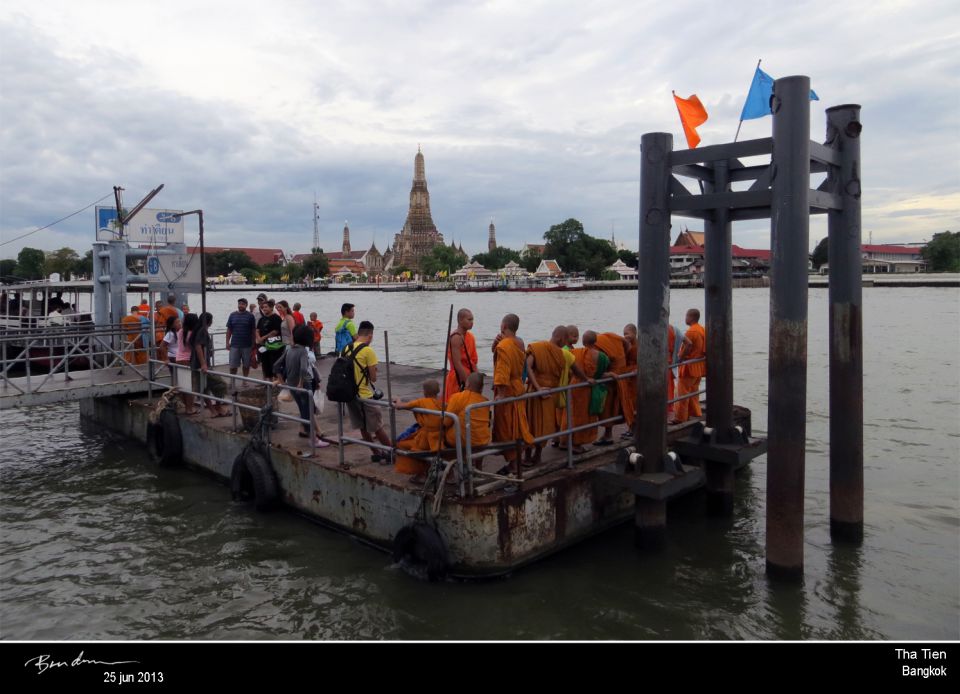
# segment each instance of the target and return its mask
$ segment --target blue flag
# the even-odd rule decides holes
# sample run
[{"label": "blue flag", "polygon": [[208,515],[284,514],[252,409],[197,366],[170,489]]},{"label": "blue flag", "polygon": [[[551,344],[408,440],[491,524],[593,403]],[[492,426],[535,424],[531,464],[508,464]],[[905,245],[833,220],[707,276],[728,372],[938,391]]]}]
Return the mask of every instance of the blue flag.
[{"label": "blue flag", "polygon": [[[756,69],[740,118],[741,121],[746,120],[760,118],[771,114],[770,99],[773,91],[774,79],[758,67]],[[810,100],[820,100],[811,88],[810,93]]]}]

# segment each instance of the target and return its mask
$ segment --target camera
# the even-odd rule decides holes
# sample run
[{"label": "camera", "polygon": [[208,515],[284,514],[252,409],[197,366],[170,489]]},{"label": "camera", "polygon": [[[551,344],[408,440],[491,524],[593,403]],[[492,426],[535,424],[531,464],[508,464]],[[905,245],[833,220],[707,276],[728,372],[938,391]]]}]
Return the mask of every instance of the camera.
[{"label": "camera", "polygon": [[380,390],[375,387],[373,389],[372,399],[377,400],[378,400],[382,399],[384,395],[383,391]]}]

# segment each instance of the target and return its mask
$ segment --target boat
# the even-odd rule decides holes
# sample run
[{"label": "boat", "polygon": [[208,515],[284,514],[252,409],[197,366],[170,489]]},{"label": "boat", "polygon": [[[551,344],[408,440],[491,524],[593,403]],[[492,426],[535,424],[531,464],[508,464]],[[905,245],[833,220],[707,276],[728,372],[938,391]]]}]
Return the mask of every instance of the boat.
[{"label": "boat", "polygon": [[455,282],[455,290],[458,292],[497,292],[500,288],[500,282],[495,278],[490,278],[486,279],[473,279],[459,280]]},{"label": "boat", "polygon": [[506,291],[529,292],[579,291],[585,288],[583,277],[571,276],[559,276],[555,277],[520,277],[510,278],[507,282]]}]

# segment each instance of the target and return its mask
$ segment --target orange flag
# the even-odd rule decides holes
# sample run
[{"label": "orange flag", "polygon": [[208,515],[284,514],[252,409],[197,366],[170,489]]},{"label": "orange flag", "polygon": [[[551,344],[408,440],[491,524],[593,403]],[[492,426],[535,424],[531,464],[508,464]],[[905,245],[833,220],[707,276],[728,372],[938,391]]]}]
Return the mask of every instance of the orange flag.
[{"label": "orange flag", "polygon": [[709,117],[703,105],[694,93],[687,100],[677,96],[674,91],[673,95],[679,112],[680,118],[690,150],[694,148],[700,143],[700,138],[696,131],[696,127],[703,124]]}]

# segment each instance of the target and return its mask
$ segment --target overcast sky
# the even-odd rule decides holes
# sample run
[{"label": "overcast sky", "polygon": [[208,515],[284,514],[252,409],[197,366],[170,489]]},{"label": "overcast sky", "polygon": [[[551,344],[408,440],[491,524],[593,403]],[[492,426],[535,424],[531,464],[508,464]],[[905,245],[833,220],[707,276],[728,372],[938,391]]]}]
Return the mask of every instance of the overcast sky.
[{"label": "overcast sky", "polygon": [[[472,254],[486,249],[487,225],[494,218],[500,245],[518,248],[570,216],[582,220],[588,232],[637,246],[639,145],[643,132],[671,131],[677,149],[686,147],[671,93],[699,95],[710,116],[700,131],[703,146],[732,140],[756,62],[774,77],[806,73],[822,101],[812,103],[812,139],[823,141],[825,107],[855,102],[863,105],[863,241],[912,243],[960,225],[960,3],[944,2],[557,2],[350,1],[296,2],[132,2],[4,0],[0,14],[0,257],[15,257],[22,247],[89,249],[94,237],[94,210],[19,240],[10,240],[82,208],[123,185],[128,207],[161,182],[166,186],[150,207],[204,210],[208,245],[277,247],[303,253],[311,246],[314,194],[320,205],[321,246],[338,249],[344,220],[349,220],[355,249],[376,242],[381,251],[404,223],[417,146],[422,144],[435,223]],[[769,222],[735,224],[734,242],[747,247],[769,247]],[[740,139],[770,136],[771,118],[745,121]],[[811,246],[827,233],[824,217],[811,224]],[[674,228],[701,229],[700,221],[674,218]]]}]

